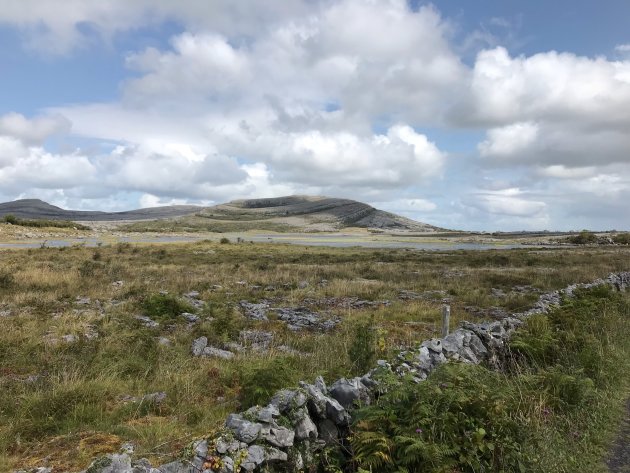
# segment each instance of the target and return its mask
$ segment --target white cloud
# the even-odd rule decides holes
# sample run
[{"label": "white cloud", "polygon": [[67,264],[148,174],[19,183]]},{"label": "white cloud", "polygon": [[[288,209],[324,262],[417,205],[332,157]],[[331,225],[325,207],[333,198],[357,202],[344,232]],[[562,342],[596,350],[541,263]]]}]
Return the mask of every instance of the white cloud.
[{"label": "white cloud", "polygon": [[504,215],[518,217],[538,217],[546,210],[547,204],[543,201],[527,199],[521,190],[516,188],[511,188],[493,192],[480,193],[473,195],[466,205],[471,206],[483,211],[493,214]]},{"label": "white cloud", "polygon": [[539,169],[538,172],[539,176],[561,179],[581,179],[591,177],[597,172],[597,168],[595,166],[579,167],[572,168],[562,165],[551,165]]},{"label": "white cloud", "polygon": [[402,198],[394,200],[381,202],[375,202],[371,204],[377,208],[390,211],[395,213],[406,214],[416,214],[420,213],[431,212],[437,209],[437,205],[433,202],[429,200],[421,198]]},{"label": "white cloud", "polygon": [[[18,28],[30,47],[53,54],[66,54],[97,41],[113,41],[119,32],[171,23],[181,28],[165,47],[126,52],[124,56],[130,75],[121,85],[120,101],[56,107],[47,114],[29,118],[14,113],[0,117],[0,183],[4,194],[30,191],[76,205],[89,205],[89,198],[111,196],[105,205],[120,206],[125,199],[140,199],[141,203],[227,200],[231,198],[309,192],[358,197],[416,215],[443,208],[445,200],[463,201],[461,215],[522,224],[540,224],[577,201],[589,209],[579,192],[606,209],[614,207],[629,192],[630,134],[630,61],[625,60],[629,45],[619,44],[614,53],[616,60],[551,51],[513,57],[503,45],[511,41],[504,27],[516,20],[496,18],[464,40],[480,51],[471,67],[456,54],[468,46],[453,44],[452,24],[430,5],[413,11],[406,0],[271,0],[261,3],[242,0],[150,0],[64,1],[64,9],[39,0],[24,0],[3,5],[0,22]],[[432,134],[436,128],[457,140],[461,128],[486,131],[477,148],[481,161],[445,152],[448,141],[442,134],[439,147]],[[43,149],[49,136],[71,133],[64,152]],[[71,149],[74,136],[99,142],[98,151]],[[437,185],[444,176],[457,181],[449,187],[450,197]],[[478,191],[482,178],[495,183],[492,191]]]},{"label": "white cloud", "polygon": [[489,130],[487,140],[479,144],[478,148],[482,157],[508,157],[526,150],[535,143],[537,138],[539,129],[536,123],[526,122],[524,123],[517,123],[503,127]]},{"label": "white cloud", "polygon": [[30,119],[18,113],[8,113],[0,117],[0,135],[9,136],[28,143],[41,144],[44,140],[52,135],[60,133],[67,133],[71,127],[71,123],[64,117],[60,115],[56,115],[40,116]]},{"label": "white cloud", "polygon": [[568,53],[546,52],[527,57],[512,58],[503,47],[480,52],[474,65],[470,87],[471,94],[468,101],[458,104],[452,117],[464,122],[502,126],[506,124],[544,119],[592,123],[597,121],[608,126],[625,125],[630,119],[630,79],[627,74],[630,70],[630,62],[609,61],[602,57],[592,59]]},{"label": "white cloud", "polygon": [[87,157],[80,154],[63,155],[50,153],[38,146],[26,146],[14,139],[0,137],[0,188],[5,192],[11,191],[16,193],[30,187],[51,189],[56,188],[72,188],[93,180],[97,171]]}]

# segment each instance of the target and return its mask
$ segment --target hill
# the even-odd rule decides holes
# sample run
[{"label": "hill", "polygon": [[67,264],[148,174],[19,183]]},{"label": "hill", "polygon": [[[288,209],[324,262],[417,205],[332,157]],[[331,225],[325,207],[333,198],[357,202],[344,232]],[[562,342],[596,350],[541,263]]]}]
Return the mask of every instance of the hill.
[{"label": "hill", "polygon": [[211,207],[204,208],[193,215],[164,221],[145,222],[128,226],[129,230],[182,231],[210,231],[225,232],[255,230],[289,232],[316,232],[337,231],[351,227],[366,228],[373,231],[394,232],[433,232],[439,229],[430,225],[377,209],[367,204],[352,200],[319,196],[285,196],[287,197],[237,200]]},{"label": "hill", "polygon": [[86,211],[66,210],[38,199],[23,199],[10,202],[0,203],[0,218],[6,215],[13,215],[19,218],[32,219],[64,220],[79,221],[133,221],[149,219],[159,219],[175,217],[191,214],[198,211],[200,207],[189,205],[156,207],[119,212]]},{"label": "hill", "polygon": [[135,231],[213,231],[222,232],[254,230],[307,232],[320,231],[336,231],[351,227],[366,228],[375,231],[402,232],[433,232],[441,229],[378,209],[355,200],[317,196],[286,196],[288,197],[237,200],[210,207],[186,206],[168,206],[117,212],[83,211],[66,210],[37,199],[24,199],[0,204],[0,218],[10,214],[19,218],[30,219],[65,220],[79,222],[102,221],[129,223],[124,229]]}]

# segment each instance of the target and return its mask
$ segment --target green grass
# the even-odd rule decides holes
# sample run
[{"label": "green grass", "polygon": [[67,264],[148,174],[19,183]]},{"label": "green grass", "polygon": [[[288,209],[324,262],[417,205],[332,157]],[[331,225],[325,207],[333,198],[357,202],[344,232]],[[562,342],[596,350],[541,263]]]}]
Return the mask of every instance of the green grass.
[{"label": "green grass", "polygon": [[[538,248],[487,252],[432,252],[354,248],[299,247],[290,245],[235,243],[223,244],[207,241],[188,244],[140,245],[0,250],[0,310],[12,314],[2,318],[0,349],[0,471],[37,465],[45,458],[60,471],[84,469],[97,452],[115,451],[123,441],[134,441],[137,454],[163,464],[193,438],[207,435],[220,426],[228,414],[260,401],[281,385],[292,386],[300,379],[312,380],[319,374],[329,381],[358,372],[357,359],[384,358],[439,333],[441,296],[408,301],[398,299],[399,291],[444,291],[452,300],[452,324],[474,317],[463,309],[467,306],[526,309],[538,295],[510,293],[513,285],[527,283],[540,290],[558,289],[574,282],[585,282],[625,268],[630,252],[628,248],[594,248],[545,251]],[[274,306],[295,306],[307,301],[346,297],[391,301],[391,305],[354,310],[322,303],[313,307],[341,318],[341,323],[332,333],[292,332],[276,319],[263,322],[245,319],[238,308],[239,300],[273,299]],[[231,361],[193,358],[190,353],[191,340],[205,335],[214,347],[237,340],[241,329],[260,329],[275,333],[270,352],[239,354]],[[188,309],[183,294],[197,290],[207,307],[198,312],[202,322],[191,327],[177,314]],[[126,396],[140,397],[161,390],[168,396],[160,405],[125,402]],[[159,328],[145,328],[134,316],[147,315],[160,323]],[[506,299],[492,297],[491,287],[500,287],[510,294]],[[285,344],[299,353],[290,355],[276,348]],[[76,335],[76,343],[61,342],[64,335]],[[90,304],[77,304],[76,297],[90,298]],[[372,318],[374,331],[361,331]],[[169,338],[170,345],[158,344],[159,337]],[[98,333],[98,338],[86,338],[91,331]],[[300,280],[309,283],[307,288],[298,287]]]},{"label": "green grass", "polygon": [[581,294],[548,315],[537,315],[531,318],[511,343],[511,353],[505,361],[503,373],[480,366],[452,363],[441,367],[419,386],[410,380],[389,380],[388,392],[374,405],[360,409],[356,414],[352,432],[352,444],[358,471],[482,472],[607,472],[603,461],[612,436],[620,420],[630,386],[627,374],[630,369],[630,296],[611,293],[610,288],[598,288]]}]

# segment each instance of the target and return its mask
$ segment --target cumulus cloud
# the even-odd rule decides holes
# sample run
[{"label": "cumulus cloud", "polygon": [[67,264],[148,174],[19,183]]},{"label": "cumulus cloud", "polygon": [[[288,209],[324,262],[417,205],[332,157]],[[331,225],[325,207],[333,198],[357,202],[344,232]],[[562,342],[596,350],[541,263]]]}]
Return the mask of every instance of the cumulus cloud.
[{"label": "cumulus cloud", "polygon": [[0,187],[5,192],[11,191],[18,193],[28,187],[49,189],[60,188],[70,188],[78,186],[95,178],[96,170],[87,157],[80,154],[74,154],[66,155],[50,153],[38,146],[27,146],[13,138],[0,137]]},{"label": "cumulus cloud", "polygon": [[590,124],[594,122],[609,126],[626,126],[630,118],[630,62],[610,61],[603,57],[591,59],[570,53],[558,53],[554,51],[512,58],[504,47],[480,51],[473,68],[470,86],[470,96],[456,107],[457,114],[452,117],[464,122],[494,126],[527,121],[537,121],[543,118],[556,121],[567,121]]},{"label": "cumulus cloud", "polygon": [[[118,32],[173,22],[182,28],[163,46],[121,53],[130,73],[120,86],[120,101],[59,106],[30,119],[17,113],[0,116],[0,176],[3,192],[11,179],[14,192],[29,190],[85,206],[82,196],[130,195],[141,203],[204,202],[250,196],[315,193],[361,197],[392,210],[418,215],[444,208],[448,201],[462,203],[452,214],[507,222],[543,224],[561,208],[574,209],[580,193],[608,208],[629,192],[630,158],[630,69],[627,44],[619,44],[610,58],[551,51],[515,56],[504,46],[512,40],[500,33],[512,20],[491,18],[481,36],[470,33],[463,44],[454,44],[451,22],[430,5],[412,9],[406,0],[273,0],[263,3],[240,0],[218,0],[213,2],[156,0],[90,2],[67,0],[62,10],[40,0],[24,0],[3,5],[0,22],[18,28],[30,47],[53,54],[70,54],[76,47],[114,38]],[[48,137],[59,134],[104,142],[99,151],[71,150],[65,153],[45,149]],[[459,154],[447,152],[451,143],[432,135],[436,129],[455,137],[472,130],[478,145]],[[457,53],[473,46],[478,53],[469,66]],[[481,178],[497,183],[492,190],[479,190]],[[438,185],[444,177],[455,180],[447,192]],[[118,196],[105,205],[118,206]],[[40,173],[30,176],[27,167]]]},{"label": "cumulus cloud", "polygon": [[192,30],[212,30],[222,32],[230,32],[235,35],[251,35],[275,23],[308,13],[311,6],[307,0],[271,0],[253,3],[247,0],[214,0],[210,2],[200,2],[196,0],[110,0],[95,2],[88,2],[81,0],[65,0],[63,9],[54,3],[38,0],[7,1],[0,10],[0,22],[19,28],[26,37],[26,45],[35,50],[54,55],[67,54],[76,48],[88,45],[96,38],[108,41],[117,33],[147,26],[155,26],[169,20],[180,21]]},{"label": "cumulus cloud", "polygon": [[40,116],[30,119],[18,113],[10,113],[0,116],[0,135],[12,137],[27,143],[40,144],[47,138],[54,134],[67,133],[71,127],[69,120],[61,115],[56,115]]}]

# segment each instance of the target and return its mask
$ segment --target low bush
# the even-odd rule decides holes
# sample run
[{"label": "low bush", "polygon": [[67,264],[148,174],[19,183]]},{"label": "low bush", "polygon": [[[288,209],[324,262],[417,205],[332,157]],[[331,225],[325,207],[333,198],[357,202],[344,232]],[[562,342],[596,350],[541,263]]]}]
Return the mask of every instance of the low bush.
[{"label": "low bush", "polygon": [[589,472],[601,466],[604,448],[627,394],[630,347],[628,337],[630,306],[627,299],[603,287],[584,292],[548,315],[533,315],[510,345],[512,353],[506,364],[506,372],[496,372],[482,366],[453,363],[443,365],[424,382],[417,384],[411,380],[386,379],[387,391],[374,405],[356,411],[351,440],[357,471],[401,472],[421,471],[430,473],[461,472]]},{"label": "low bush", "polygon": [[145,298],[142,304],[142,306],[146,315],[152,318],[163,319],[172,319],[184,312],[192,312],[193,310],[191,306],[173,295],[167,294],[154,294]]},{"label": "low bush", "polygon": [[291,357],[276,357],[269,359],[262,359],[248,366],[244,366],[240,369],[239,376],[241,389],[240,390],[240,396],[241,406],[245,409],[255,405],[264,404],[268,403],[272,395],[282,388],[296,384],[299,378],[299,371],[295,360]]},{"label": "low bush", "polygon": [[377,348],[376,331],[374,325],[374,320],[372,316],[366,323],[359,323],[355,327],[351,344],[348,350],[348,355],[353,368],[353,373],[357,375],[363,374],[373,367],[377,356]]},{"label": "low bush", "polygon": [[90,230],[90,227],[70,221],[64,220],[29,219],[22,219],[10,214],[8,214],[3,217],[2,221],[9,224],[27,227],[33,227],[42,228],[46,227],[61,228],[70,228],[78,230]]}]

